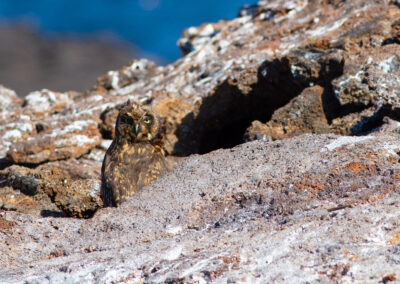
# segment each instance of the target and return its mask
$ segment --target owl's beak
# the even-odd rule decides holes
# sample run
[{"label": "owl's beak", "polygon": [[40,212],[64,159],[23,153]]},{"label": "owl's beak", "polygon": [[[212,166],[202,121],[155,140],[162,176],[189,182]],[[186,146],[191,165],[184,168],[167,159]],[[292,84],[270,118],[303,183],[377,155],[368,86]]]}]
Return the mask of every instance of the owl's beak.
[{"label": "owl's beak", "polygon": [[138,134],[139,130],[139,124],[137,124],[139,123],[135,124],[134,131],[136,136]]}]

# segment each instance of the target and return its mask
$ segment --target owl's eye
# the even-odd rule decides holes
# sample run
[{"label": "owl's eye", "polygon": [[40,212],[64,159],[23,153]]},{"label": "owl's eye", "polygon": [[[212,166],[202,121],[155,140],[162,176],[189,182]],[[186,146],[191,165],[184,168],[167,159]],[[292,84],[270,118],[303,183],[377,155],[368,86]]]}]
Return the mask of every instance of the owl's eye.
[{"label": "owl's eye", "polygon": [[144,123],[146,124],[150,124],[151,122],[151,117],[145,117],[143,120]]},{"label": "owl's eye", "polygon": [[133,124],[134,122],[133,118],[130,116],[126,114],[122,115],[120,119],[121,123],[128,124]]}]

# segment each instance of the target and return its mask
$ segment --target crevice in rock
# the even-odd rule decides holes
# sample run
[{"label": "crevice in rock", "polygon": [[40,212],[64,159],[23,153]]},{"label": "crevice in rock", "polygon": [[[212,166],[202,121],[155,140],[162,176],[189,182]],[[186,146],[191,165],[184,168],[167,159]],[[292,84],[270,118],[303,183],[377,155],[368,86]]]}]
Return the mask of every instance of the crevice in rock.
[{"label": "crevice in rock", "polygon": [[337,117],[337,113],[341,107],[339,102],[333,91],[332,86],[330,83],[328,86],[324,88],[324,91],[322,95],[322,106],[324,110],[325,115],[329,124],[331,124],[333,119]]},{"label": "crevice in rock", "polygon": [[[369,109],[373,107],[372,103],[367,105],[360,103],[351,103],[343,105],[340,105],[339,101],[333,92],[331,87],[329,87],[324,90],[323,97],[323,105],[325,114],[327,118],[329,124],[332,124],[332,121],[337,118],[343,118],[349,115],[354,114],[358,114],[361,116],[363,111]],[[367,116],[362,118],[359,122],[354,125],[350,127],[348,135],[363,135],[367,134],[371,132],[375,129],[383,124],[383,118],[387,116],[393,119],[398,120],[400,119],[400,113],[395,112],[390,110],[390,106],[384,105],[377,110],[372,116]]]},{"label": "crevice in rock", "polygon": [[350,128],[351,134],[356,135],[364,135],[369,133],[375,129],[383,124],[383,119],[386,115],[390,116],[389,111],[390,107],[386,106],[382,106],[380,109],[375,112],[373,116],[367,117],[361,120],[361,121],[354,125]]},{"label": "crevice in rock", "polygon": [[[241,80],[234,82],[226,80],[216,88],[214,94],[205,98],[194,119],[193,113],[184,118],[176,134],[180,139],[174,150],[176,154],[180,154],[187,155],[193,153],[198,153],[203,154],[221,148],[230,148],[243,142],[243,138],[246,128],[250,126],[251,122],[255,120],[259,120],[265,122],[269,120],[274,110],[288,103],[291,99],[299,94],[303,89],[309,85],[309,80],[300,74],[293,74],[288,59],[284,58],[283,59],[264,62],[258,69],[256,74],[251,74],[257,77],[257,83],[248,86]],[[241,90],[250,87],[250,91],[247,93]],[[181,149],[191,151],[189,152],[183,151],[183,154]],[[190,130],[185,132],[185,128]]]},{"label": "crevice in rock", "polygon": [[1,158],[0,161],[0,170],[3,170],[12,165],[12,163],[5,158]]},{"label": "crevice in rock", "polygon": [[382,46],[388,45],[391,44],[400,44],[400,39],[396,37],[391,38],[386,39],[382,42]]},{"label": "crevice in rock", "polygon": [[25,176],[18,173],[15,173],[9,177],[9,186],[13,187],[14,189],[18,189],[23,193],[26,195],[33,196],[39,193],[38,187],[40,183],[38,180],[33,177],[29,176]]},{"label": "crevice in rock", "polygon": [[362,120],[350,129],[353,135],[365,135],[374,131],[385,123],[384,120],[385,117],[398,121],[400,121],[400,109],[394,109],[389,105],[383,105],[375,112],[373,116],[367,117]]},{"label": "crevice in rock", "polygon": [[[0,170],[2,170],[12,165],[16,165],[30,169],[35,169],[50,162],[59,161],[65,161],[70,159],[71,158],[66,158],[55,160],[47,160],[36,163],[22,163],[11,162],[11,160],[10,159],[6,157],[4,160],[5,162],[3,163],[9,163],[3,168],[2,169],[1,158],[0,161]],[[76,159],[80,159],[81,157],[85,155],[85,154],[82,155],[76,158]]]},{"label": "crevice in rock", "polygon": [[[246,130],[255,119],[264,123],[270,120],[275,110],[285,105],[292,99],[300,94],[305,88],[318,84],[326,88],[328,85],[328,90],[324,97],[326,109],[334,107],[335,111],[326,111],[328,119],[333,120],[336,109],[340,107],[334,97],[330,83],[335,78],[342,74],[344,62],[340,54],[298,50],[289,56],[271,61],[266,61],[255,71],[249,71],[241,78],[232,78],[223,82],[214,90],[213,94],[205,98],[198,110],[191,113],[184,118],[176,133],[179,140],[174,149],[174,155],[183,156],[195,153],[203,154],[221,148],[230,148],[244,142],[243,138]],[[254,80],[249,80],[253,76]]]},{"label": "crevice in rock", "polygon": [[331,124],[333,119],[343,117],[352,113],[358,113],[362,111],[371,107],[371,104],[368,105],[352,103],[343,105],[341,105],[333,90],[332,86],[330,83],[324,88],[324,92],[322,96],[323,107],[328,123]]},{"label": "crevice in rock", "polygon": [[321,82],[320,85],[324,87],[324,92],[322,96],[323,107],[328,123],[331,124],[333,119],[345,116],[352,113],[357,113],[362,111],[371,107],[371,105],[359,104],[353,103],[341,105],[335,93],[332,85],[332,81],[336,78],[340,77],[343,73],[344,64],[344,60],[336,60],[332,58],[320,63],[322,67],[319,74],[319,78]]},{"label": "crevice in rock", "polygon": [[52,210],[42,210],[40,214],[43,217],[48,217],[59,218],[63,218],[68,217],[64,212],[60,212]]},{"label": "crevice in rock", "polygon": [[384,46],[384,45],[395,44],[400,44],[400,20],[395,20],[391,25],[392,32],[391,32],[393,36],[389,38],[384,39],[381,45]]}]

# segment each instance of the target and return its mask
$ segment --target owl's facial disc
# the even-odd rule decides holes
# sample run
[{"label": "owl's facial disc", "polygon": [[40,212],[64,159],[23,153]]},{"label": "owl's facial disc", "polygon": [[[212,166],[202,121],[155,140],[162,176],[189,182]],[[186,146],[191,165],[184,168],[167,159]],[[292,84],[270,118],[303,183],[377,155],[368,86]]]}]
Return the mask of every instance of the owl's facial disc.
[{"label": "owl's facial disc", "polygon": [[144,115],[142,119],[141,120],[141,121],[144,125],[146,128],[150,130],[153,125],[154,119],[155,118],[151,115],[145,114],[147,115]]},{"label": "owl's facial disc", "polygon": [[124,124],[133,125],[134,121],[132,117],[129,114],[125,113],[127,114],[123,114],[120,119],[120,122]]},{"label": "owl's facial disc", "polygon": [[151,140],[153,137],[152,133],[152,129],[154,122],[154,117],[150,114],[144,114],[135,125],[134,128],[135,133],[136,137],[136,141],[138,141]]}]

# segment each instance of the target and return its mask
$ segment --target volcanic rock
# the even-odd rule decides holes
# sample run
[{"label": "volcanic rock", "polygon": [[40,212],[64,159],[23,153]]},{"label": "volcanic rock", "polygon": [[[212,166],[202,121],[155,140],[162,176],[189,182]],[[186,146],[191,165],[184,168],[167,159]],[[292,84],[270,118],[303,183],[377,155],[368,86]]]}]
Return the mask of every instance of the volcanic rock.
[{"label": "volcanic rock", "polygon": [[[270,0],[241,10],[239,18],[186,29],[179,41],[184,57],[167,66],[159,66],[147,60],[135,60],[120,70],[110,71],[98,79],[92,90],[84,94],[75,92],[57,93],[46,90],[33,92],[22,102],[12,100],[0,109],[0,210],[0,245],[1,259],[0,282],[49,283],[174,282],[322,282],[379,282],[398,281],[400,268],[399,227],[400,146],[399,141],[399,30],[400,10],[397,1],[332,1],[328,0],[298,1]],[[162,130],[169,161],[176,164],[170,172],[117,208],[103,208],[99,196],[101,162],[114,134],[113,129],[118,110],[128,99],[155,109],[162,118]],[[0,95],[15,98],[11,91],[0,89]],[[76,218],[53,218],[69,215]]]},{"label": "volcanic rock", "polygon": [[[31,169],[18,166],[12,166],[0,172],[2,183],[5,190],[0,191],[0,196],[2,199],[2,209],[11,210],[42,216],[69,216],[83,218],[91,217],[96,210],[101,206],[102,202],[100,198],[100,182],[99,178],[82,178],[73,180],[67,171],[56,167],[52,164],[48,164],[35,169]],[[17,196],[12,196],[13,194],[10,188],[13,189]],[[41,210],[35,210],[36,208],[41,208]]]},{"label": "volcanic rock", "polygon": [[7,107],[17,106],[21,105],[22,101],[13,90],[11,90],[1,85],[0,86],[0,110],[1,110]]},{"label": "volcanic rock", "polygon": [[30,140],[20,142],[13,145],[7,153],[7,159],[14,163],[33,164],[38,164],[43,162],[78,157],[86,153],[91,149],[101,143],[101,137],[96,122],[91,120],[85,121],[76,121],[62,128],[58,131],[53,131],[47,134],[38,134]]},{"label": "volcanic rock", "polygon": [[[228,148],[243,142],[244,133],[254,120],[267,123],[278,109],[286,105],[310,86],[320,86],[323,90],[323,105],[325,118],[331,132],[345,135],[366,133],[380,125],[384,116],[395,118],[398,114],[396,96],[398,88],[396,79],[399,29],[398,22],[399,9],[396,5],[371,1],[334,2],[330,1],[296,2],[272,1],[259,3],[251,14],[229,21],[205,24],[197,28],[192,27],[184,32],[179,42],[180,46],[191,46],[183,58],[172,64],[163,67],[146,60],[137,60],[117,71],[111,71],[99,78],[92,91],[85,95],[65,93],[69,98],[59,99],[60,110],[64,104],[65,108],[42,121],[37,122],[38,117],[29,116],[40,129],[54,121],[65,120],[70,121],[91,119],[99,123],[102,136],[110,140],[113,136],[113,123],[119,108],[127,99],[154,107],[167,101],[180,102],[179,119],[172,119],[175,115],[164,111],[162,115],[166,126],[166,142],[169,154],[183,156],[195,153],[204,153],[220,148]],[[32,108],[28,103],[21,109],[17,109],[4,117],[14,117]],[[313,132],[308,125],[304,130],[300,129],[293,134]],[[49,159],[64,159],[75,155],[70,153]],[[5,140],[8,145],[28,137]],[[270,136],[281,137],[282,128]],[[29,158],[21,158],[13,162],[24,163]],[[50,99],[49,95],[42,92],[39,97]],[[86,146],[90,148],[97,146],[96,142]],[[30,161],[36,163],[47,158]],[[321,103],[310,101],[311,105]],[[46,145],[44,149],[53,147]]]},{"label": "volcanic rock", "polygon": [[399,239],[398,235],[400,170],[399,157],[400,145],[398,134],[357,137],[330,135],[303,135],[279,141],[254,141],[229,149],[216,151],[202,156],[194,155],[185,159],[173,170],[117,208],[100,208],[92,219],[52,218],[39,219],[16,212],[0,212],[1,218],[13,226],[0,230],[2,261],[0,273],[2,282],[51,283],[68,281],[74,283],[85,281],[91,283],[116,282],[201,282],[205,281],[238,282],[300,282],[306,279],[313,282],[379,282],[387,275],[399,276]]},{"label": "volcanic rock", "polygon": [[272,139],[268,136],[269,130],[269,128],[263,123],[257,120],[254,120],[251,125],[246,131],[244,135],[244,139],[247,143],[249,141],[260,140],[270,140]]},{"label": "volcanic rock", "polygon": [[[319,86],[307,88],[299,95],[291,100],[288,104],[281,108],[276,110],[273,114],[270,121],[265,125],[264,129],[260,126],[248,131],[247,135],[252,138],[247,140],[252,140],[256,139],[261,135],[265,135],[269,138],[274,140],[288,138],[304,133],[329,133],[331,130],[325,115],[323,105],[323,94],[324,90]],[[252,125],[253,128],[256,126]]]},{"label": "volcanic rock", "polygon": [[14,165],[0,172],[0,178],[2,187],[0,191],[0,208],[4,210],[21,212],[38,216],[66,216],[61,209],[58,208],[51,200],[50,196],[41,190],[41,180],[38,174],[33,170],[23,167]]}]

